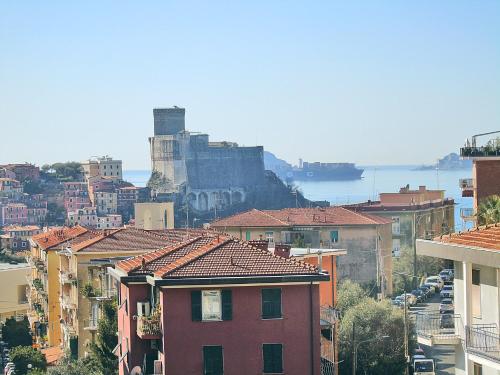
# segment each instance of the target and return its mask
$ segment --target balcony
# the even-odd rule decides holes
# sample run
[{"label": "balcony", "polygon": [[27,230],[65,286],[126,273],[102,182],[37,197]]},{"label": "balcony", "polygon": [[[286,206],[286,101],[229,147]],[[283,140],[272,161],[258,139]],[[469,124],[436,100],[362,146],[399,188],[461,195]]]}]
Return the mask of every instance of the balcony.
[{"label": "balcony", "polygon": [[460,215],[462,219],[467,220],[471,220],[475,219],[475,213],[473,208],[461,208],[460,211]]},{"label": "balcony", "polygon": [[65,309],[69,310],[76,309],[77,305],[74,299],[69,295],[63,295],[59,298],[62,309]]},{"label": "balcony", "polygon": [[464,158],[500,158],[500,148],[496,147],[486,146],[481,147],[464,147],[460,149],[460,156]]},{"label": "balcony", "polygon": [[459,344],[464,336],[463,329],[463,325],[459,314],[420,313],[416,313],[416,321],[417,341],[421,344],[428,346],[441,345],[455,345]]},{"label": "balcony", "polygon": [[98,321],[97,317],[92,317],[89,319],[85,319],[83,322],[84,330],[92,331],[96,331],[98,328]]},{"label": "balcony", "polygon": [[485,326],[481,325],[471,327],[467,326],[465,327],[466,339],[466,350],[468,353],[476,355],[495,362],[495,363],[500,364],[500,336],[495,325]]},{"label": "balcony", "polygon": [[160,315],[154,313],[150,316],[137,316],[137,335],[142,339],[152,340],[155,339],[161,339],[162,335]]},{"label": "balcony", "polygon": [[61,284],[69,284],[75,282],[76,282],[76,276],[73,272],[65,271],[60,271],[59,277]]},{"label": "balcony", "polygon": [[474,196],[473,183],[473,179],[471,178],[467,178],[465,179],[460,179],[459,181],[459,185],[462,191],[462,197],[472,197]]},{"label": "balcony", "polygon": [[321,326],[324,327],[331,326],[335,326],[335,325],[339,318],[339,311],[329,306],[321,306],[320,309],[320,318]]}]

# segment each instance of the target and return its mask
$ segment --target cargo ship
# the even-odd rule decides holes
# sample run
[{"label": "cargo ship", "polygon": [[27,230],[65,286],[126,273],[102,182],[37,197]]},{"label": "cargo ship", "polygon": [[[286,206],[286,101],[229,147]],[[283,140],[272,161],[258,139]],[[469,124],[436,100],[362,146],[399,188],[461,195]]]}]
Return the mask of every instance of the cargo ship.
[{"label": "cargo ship", "polygon": [[354,163],[338,163],[304,162],[300,161],[299,166],[292,169],[287,175],[290,179],[300,181],[323,181],[346,180],[352,180],[361,179],[364,170],[356,167]]}]

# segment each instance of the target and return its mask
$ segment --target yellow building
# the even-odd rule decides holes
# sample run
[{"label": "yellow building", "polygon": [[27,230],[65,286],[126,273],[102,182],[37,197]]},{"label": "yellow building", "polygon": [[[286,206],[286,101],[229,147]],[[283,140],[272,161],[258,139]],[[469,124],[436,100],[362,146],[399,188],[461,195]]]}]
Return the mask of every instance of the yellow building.
[{"label": "yellow building", "polygon": [[27,299],[27,278],[30,273],[30,268],[28,264],[24,263],[14,264],[4,263],[0,263],[0,285],[5,286],[2,290],[0,304],[0,321],[5,322],[6,318],[15,317],[21,319],[27,313],[29,305]]},{"label": "yellow building", "polygon": [[135,203],[135,227],[147,230],[155,230],[174,229],[174,202],[150,202],[148,203]]},{"label": "yellow building", "polygon": [[295,208],[279,210],[253,210],[225,218],[210,224],[213,228],[246,241],[255,240],[265,240],[269,242],[269,246],[273,247],[275,243],[282,243],[296,247],[321,249],[347,249],[347,254],[338,259],[338,280],[349,279],[362,284],[370,284],[377,283],[380,291],[383,295],[390,295],[392,291],[392,220],[387,218],[355,212],[341,207],[327,207],[325,208]]},{"label": "yellow building", "polygon": [[102,303],[115,297],[116,291],[115,286],[106,271],[109,266],[113,267],[117,261],[167,246],[182,239],[182,232],[166,233],[151,232],[131,227],[90,232],[79,238],[75,238],[62,250],[58,251],[60,273],[58,284],[60,291],[60,319],[62,330],[62,343],[64,349],[71,349],[74,354],[83,357],[88,350],[88,344],[94,340],[97,331],[101,310]]}]

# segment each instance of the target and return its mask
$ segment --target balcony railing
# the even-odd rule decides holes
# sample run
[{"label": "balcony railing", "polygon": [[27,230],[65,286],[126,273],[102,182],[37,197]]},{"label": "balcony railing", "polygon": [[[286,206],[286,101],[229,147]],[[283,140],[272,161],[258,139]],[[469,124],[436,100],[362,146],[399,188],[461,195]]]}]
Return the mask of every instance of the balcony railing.
[{"label": "balcony railing", "polygon": [[142,339],[160,339],[162,335],[161,327],[160,316],[148,316],[150,317],[142,316],[137,316],[137,335]]},{"label": "balcony railing", "polygon": [[84,330],[88,330],[93,331],[97,330],[98,326],[98,321],[97,317],[91,317],[90,319],[86,319],[83,321],[84,325]]},{"label": "balcony railing", "polygon": [[329,306],[321,306],[320,309],[320,316],[321,324],[324,325],[329,325],[333,326],[338,321],[339,317],[339,311]]},{"label": "balcony railing", "polygon": [[462,320],[459,314],[420,313],[416,313],[416,329],[418,342],[429,346],[442,344],[445,345],[453,345],[459,343],[464,336]]},{"label": "balcony railing", "polygon": [[466,348],[467,352],[495,361],[500,363],[500,336],[495,326],[494,327],[475,326],[469,327],[468,325],[465,329],[466,335]]},{"label": "balcony railing", "polygon": [[497,147],[490,147],[484,146],[482,147],[464,147],[460,149],[460,156],[463,157],[500,157],[500,149]]},{"label": "balcony railing", "polygon": [[475,213],[473,208],[461,208],[460,211],[460,215],[462,219],[471,219],[475,217]]}]

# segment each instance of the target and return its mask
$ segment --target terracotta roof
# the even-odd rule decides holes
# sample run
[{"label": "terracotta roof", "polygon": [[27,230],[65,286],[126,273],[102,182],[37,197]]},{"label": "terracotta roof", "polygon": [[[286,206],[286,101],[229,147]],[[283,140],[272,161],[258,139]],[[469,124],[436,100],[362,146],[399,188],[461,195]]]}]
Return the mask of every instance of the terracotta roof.
[{"label": "terracotta roof", "polygon": [[44,354],[48,365],[52,365],[56,363],[57,361],[63,357],[64,353],[61,347],[57,346],[55,347],[50,347],[45,349],[41,349],[42,354]]},{"label": "terracotta roof", "polygon": [[73,227],[65,227],[61,229],[54,229],[47,232],[41,233],[36,235],[32,237],[32,240],[38,244],[42,250],[47,250],[58,245],[69,241],[90,231],[82,226],[75,226]]},{"label": "terracotta roof", "polygon": [[392,223],[391,219],[383,217],[357,212],[342,207],[335,206],[324,208],[293,208],[278,210],[253,210],[222,219],[213,223],[212,226],[217,228],[232,227],[285,227],[306,225],[311,226],[352,225],[370,225],[387,224]]},{"label": "terracotta roof", "polygon": [[318,275],[319,271],[316,267],[295,259],[286,259],[273,254],[268,251],[259,249],[249,244],[230,237],[210,233],[176,245],[175,245],[140,256],[122,261],[117,264],[116,268],[126,272],[129,276],[149,274],[164,279],[226,277],[259,276],[304,275]]},{"label": "terracotta roof", "polygon": [[16,225],[10,225],[3,228],[4,231],[29,231],[40,230],[40,227],[39,227],[35,225],[28,225],[24,226]]},{"label": "terracotta roof", "polygon": [[475,228],[465,232],[460,232],[436,238],[435,240],[440,242],[456,244],[465,246],[476,247],[491,250],[496,250],[500,251],[500,223],[497,224]]}]

